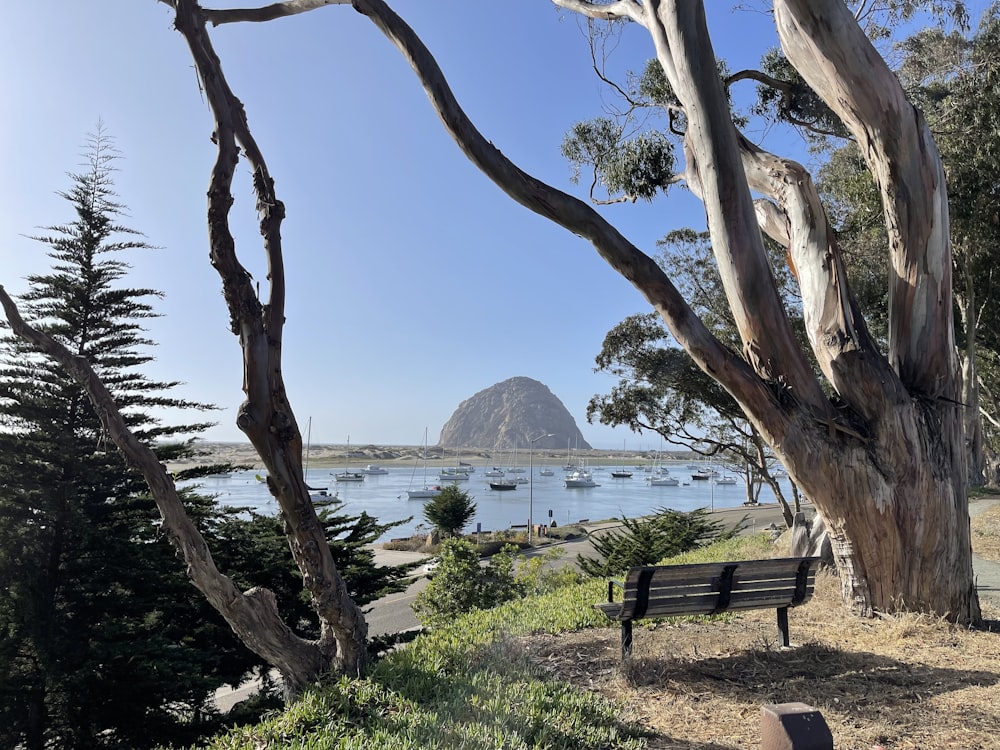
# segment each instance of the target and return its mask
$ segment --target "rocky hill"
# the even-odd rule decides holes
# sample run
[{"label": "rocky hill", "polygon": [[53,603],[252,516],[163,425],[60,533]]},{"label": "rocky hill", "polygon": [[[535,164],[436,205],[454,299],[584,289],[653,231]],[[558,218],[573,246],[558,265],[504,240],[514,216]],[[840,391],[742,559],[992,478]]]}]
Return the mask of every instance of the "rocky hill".
[{"label": "rocky hill", "polygon": [[561,401],[543,384],[528,377],[514,377],[483,390],[462,402],[442,428],[439,445],[446,447],[474,448],[507,450],[526,449],[531,438],[548,433],[553,435],[534,442],[535,449],[557,449],[569,446],[583,450],[591,448],[577,427],[575,421]]}]

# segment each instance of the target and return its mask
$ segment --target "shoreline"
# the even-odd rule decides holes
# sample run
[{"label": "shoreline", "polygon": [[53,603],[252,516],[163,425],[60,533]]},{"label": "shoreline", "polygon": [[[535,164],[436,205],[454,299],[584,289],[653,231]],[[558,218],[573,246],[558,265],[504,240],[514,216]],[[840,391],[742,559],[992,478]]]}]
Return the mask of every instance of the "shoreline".
[{"label": "shoreline", "polygon": [[[392,466],[410,466],[416,463],[423,464],[423,445],[375,445],[351,446],[349,456],[347,444],[310,445],[307,458],[309,468],[338,468],[346,466],[360,467],[369,464]],[[196,455],[189,460],[167,463],[168,470],[175,471],[211,464],[231,464],[257,470],[265,469],[264,463],[250,443],[199,442],[195,445]],[[498,464],[511,465],[511,451],[496,452],[491,449],[467,448],[459,452],[437,446],[427,446],[427,461],[429,467],[455,466],[461,461],[472,464],[478,469]],[[622,463],[652,465],[655,460],[647,453],[636,451],[620,451],[597,449],[572,451],[573,460],[598,466],[612,465]],[[532,453],[532,463],[538,466],[562,466],[568,461],[566,450],[536,449]],[[662,452],[661,460],[669,462],[698,460],[688,451]],[[529,464],[526,450],[518,453],[516,465],[525,467]]]}]

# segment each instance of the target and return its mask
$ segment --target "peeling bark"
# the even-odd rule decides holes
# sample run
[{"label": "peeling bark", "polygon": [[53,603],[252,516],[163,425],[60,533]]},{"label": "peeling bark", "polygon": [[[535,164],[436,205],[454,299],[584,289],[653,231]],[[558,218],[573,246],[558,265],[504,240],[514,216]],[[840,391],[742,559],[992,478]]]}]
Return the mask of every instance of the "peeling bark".
[{"label": "peeling bark", "polygon": [[[558,6],[599,19],[627,18],[646,27],[656,56],[688,115],[685,175],[692,190],[705,201],[713,245],[731,308],[743,339],[746,361],[726,350],[699,323],[660,268],[584,204],[528,176],[482,138],[458,106],[434,60],[408,27],[380,0],[355,0],[354,6],[374,22],[410,62],[444,124],[465,154],[513,199],[590,241],[605,260],[644,294],[691,357],[734,396],[827,522],[845,597],[860,614],[911,609],[936,612],[963,623],[981,618],[972,577],[962,421],[957,411],[956,364],[953,352],[947,207],[940,161],[927,129],[840,0],[776,1],[775,10],[785,51],[819,93],[854,127],[882,191],[892,241],[892,346],[888,361],[876,350],[848,288],[839,253],[810,180],[800,166],[756,150],[737,135],[718,79],[701,3],[664,1],[653,3],[552,0]],[[800,282],[813,354],[843,403],[836,407],[827,399],[791,333],[763,252],[758,216],[769,233],[783,238]],[[753,205],[750,185],[773,197],[774,203]]]},{"label": "peeling bark", "polygon": [[[302,438],[287,396],[281,369],[281,352],[285,305],[285,282],[280,230],[285,208],[275,194],[273,180],[249,128],[243,106],[230,89],[206,29],[203,11],[194,0],[175,0],[176,26],[188,45],[215,121],[214,141],[218,148],[208,194],[208,229],[211,262],[220,276],[234,334],[238,335],[243,353],[245,400],[239,410],[237,425],[248,436],[268,470],[268,488],[277,500],[292,554],[320,621],[321,635],[315,644],[322,667],[291,676],[295,689],[325,671],[355,675],[365,672],[367,625],[360,609],[352,600],[333,559],[304,481],[302,461]],[[266,304],[261,305],[250,276],[237,258],[234,240],[228,225],[228,213],[233,202],[232,181],[241,148],[251,168],[268,273],[269,291]]]}]

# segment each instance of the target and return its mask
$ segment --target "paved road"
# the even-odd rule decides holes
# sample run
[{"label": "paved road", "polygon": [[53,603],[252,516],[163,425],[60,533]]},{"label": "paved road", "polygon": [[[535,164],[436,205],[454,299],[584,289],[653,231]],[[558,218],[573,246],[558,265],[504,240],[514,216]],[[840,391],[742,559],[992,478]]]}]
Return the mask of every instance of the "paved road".
[{"label": "paved road", "polygon": [[[1000,563],[983,559],[973,554],[973,566],[976,584],[981,602],[988,602],[996,607],[1000,607]],[[970,517],[974,517],[1000,504],[1000,497],[981,497],[970,502]]]}]

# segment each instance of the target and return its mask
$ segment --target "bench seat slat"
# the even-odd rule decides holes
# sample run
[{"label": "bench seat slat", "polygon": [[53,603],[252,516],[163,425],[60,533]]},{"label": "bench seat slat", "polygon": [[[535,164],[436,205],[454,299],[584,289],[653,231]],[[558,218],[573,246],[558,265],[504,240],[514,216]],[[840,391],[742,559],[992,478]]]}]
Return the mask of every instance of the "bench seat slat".
[{"label": "bench seat slat", "polygon": [[624,584],[626,588],[634,588],[643,570],[652,570],[651,586],[677,581],[698,580],[707,580],[721,576],[726,565],[737,565],[737,576],[741,573],[763,579],[777,577],[790,576],[794,578],[801,560],[807,558],[780,558],[772,560],[748,561],[725,563],[703,563],[669,566],[651,566],[630,569]]},{"label": "bench seat slat", "polygon": [[[681,597],[671,597],[659,599],[651,598],[647,604],[644,617],[668,616],[684,614],[708,614],[714,611],[718,603],[718,594],[713,592]],[[788,607],[793,606],[794,594],[793,588],[732,593],[727,610]],[[619,603],[613,603],[596,605],[612,619],[631,619],[635,610],[635,600]]]}]

